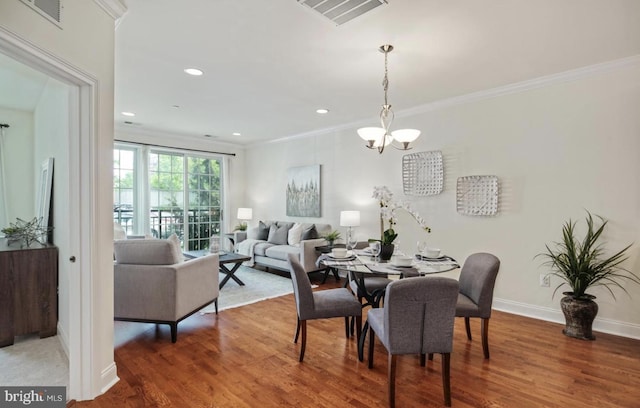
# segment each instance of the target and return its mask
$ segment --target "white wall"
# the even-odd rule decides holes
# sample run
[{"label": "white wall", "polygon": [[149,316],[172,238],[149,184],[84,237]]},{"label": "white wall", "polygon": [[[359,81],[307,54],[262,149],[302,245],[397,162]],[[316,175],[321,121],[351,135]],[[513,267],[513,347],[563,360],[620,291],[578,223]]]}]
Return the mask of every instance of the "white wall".
[{"label": "white wall", "polygon": [[[4,155],[6,174],[6,187],[7,199],[4,203],[7,207],[8,222],[15,222],[17,217],[27,221],[35,217],[35,190],[32,183],[34,177],[33,160],[34,138],[33,131],[33,113],[28,111],[0,108],[0,123],[8,123],[10,127],[5,129],[5,151]],[[0,225],[0,228],[4,228],[8,225]]]},{"label": "white wall", "polygon": [[[286,171],[289,167],[313,164],[321,164],[322,196],[322,217],[315,222],[328,222],[338,228],[340,210],[355,209],[362,211],[362,225],[356,233],[362,239],[379,236],[378,206],[371,197],[373,186],[388,185],[397,197],[409,201],[431,225],[432,233],[427,235],[406,215],[397,226],[401,248],[414,252],[417,239],[424,239],[462,261],[472,252],[487,251],[496,254],[502,261],[495,292],[495,307],[552,320],[564,321],[558,311],[561,294],[552,299],[553,288],[561,282],[553,280],[551,289],[538,286],[539,274],[547,271],[534,256],[544,250],[544,244],[561,239],[561,224],[570,218],[583,220],[586,209],[610,219],[606,237],[611,251],[636,241],[626,266],[640,274],[640,163],[640,64],[637,58],[617,69],[598,70],[587,76],[569,73],[542,86],[494,97],[461,99],[456,103],[426,106],[421,113],[396,119],[393,128],[414,127],[423,131],[412,151],[442,150],[445,164],[445,188],[441,195],[426,197],[406,197],[402,192],[401,164],[403,152],[389,148],[382,155],[366,149],[354,129],[302,139],[253,147],[246,152],[246,185],[248,205],[254,207],[254,224],[259,219],[285,219],[285,199]],[[594,289],[600,308],[595,328],[640,338],[640,286],[626,286],[631,296],[616,290],[616,302],[604,290]],[[501,184],[499,215],[492,217],[472,217],[456,213],[456,179],[466,175],[498,175]]]},{"label": "white wall", "polygon": [[34,173],[33,181],[29,185],[33,187],[39,186],[39,179],[42,163],[50,157],[54,158],[52,198],[52,207],[53,243],[58,247],[58,313],[59,319],[58,326],[60,335],[65,345],[69,346],[69,295],[69,265],[68,260],[71,254],[69,220],[72,215],[69,212],[69,162],[68,147],[70,142],[69,137],[69,86],[53,79],[49,79],[42,92],[34,113],[34,130],[35,140],[32,166]]}]

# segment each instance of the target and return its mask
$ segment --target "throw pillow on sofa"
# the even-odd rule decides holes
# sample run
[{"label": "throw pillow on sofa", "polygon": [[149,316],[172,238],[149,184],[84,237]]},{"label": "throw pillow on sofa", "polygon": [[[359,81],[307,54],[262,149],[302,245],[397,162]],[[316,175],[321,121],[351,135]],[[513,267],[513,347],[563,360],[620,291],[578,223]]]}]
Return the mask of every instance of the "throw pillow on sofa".
[{"label": "throw pillow on sofa", "polygon": [[302,229],[302,225],[299,223],[295,223],[288,233],[288,237],[287,241],[289,245],[295,246],[299,246],[299,244],[301,240]]},{"label": "throw pillow on sofa", "polygon": [[317,239],[318,235],[315,224],[314,224],[309,227],[303,230],[301,236],[301,241],[312,239]]},{"label": "throw pillow on sofa", "polygon": [[251,239],[267,241],[270,228],[263,221],[259,221],[259,225],[257,227],[249,228],[247,231],[247,239]]},{"label": "throw pillow on sofa", "polygon": [[267,240],[270,243],[277,245],[286,245],[287,243],[289,228],[289,226],[285,225],[279,227],[274,224],[272,224],[270,228]]}]

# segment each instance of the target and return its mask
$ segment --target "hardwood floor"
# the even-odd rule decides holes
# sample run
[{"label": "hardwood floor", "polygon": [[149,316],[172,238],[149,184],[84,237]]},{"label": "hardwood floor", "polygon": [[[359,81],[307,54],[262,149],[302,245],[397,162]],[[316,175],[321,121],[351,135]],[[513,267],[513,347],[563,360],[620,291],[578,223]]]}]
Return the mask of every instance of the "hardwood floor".
[{"label": "hardwood floor", "polygon": [[[308,341],[304,363],[298,363],[299,344],[291,342],[297,325],[293,294],[255,304],[223,311],[219,314],[193,315],[178,325],[178,343],[171,344],[168,326],[141,326],[149,329],[116,348],[115,355],[120,381],[105,394],[94,400],[68,404],[74,408],[155,407],[383,407],[387,405],[387,361],[385,348],[376,340],[374,369],[367,369],[367,362],[358,362],[355,338],[344,339],[344,319],[310,321],[308,325]],[[462,318],[456,320],[454,350],[451,356],[452,407],[640,407],[640,341],[599,333],[593,342],[571,339],[562,334],[560,325],[494,311],[490,324],[489,341],[492,360],[484,361],[478,319],[472,319],[473,341],[467,341]],[[443,397],[439,355],[424,368],[419,366],[419,356],[399,356],[397,369],[396,402],[398,407],[443,407]],[[318,290],[337,286],[331,279]]]}]

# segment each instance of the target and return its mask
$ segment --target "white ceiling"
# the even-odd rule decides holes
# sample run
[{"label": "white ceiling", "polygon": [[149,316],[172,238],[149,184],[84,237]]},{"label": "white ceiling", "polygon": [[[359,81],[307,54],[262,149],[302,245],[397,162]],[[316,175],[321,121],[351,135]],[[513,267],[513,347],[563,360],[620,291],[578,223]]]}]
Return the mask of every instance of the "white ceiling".
[{"label": "white ceiling", "polygon": [[[640,0],[395,0],[339,27],[294,0],[127,0],[128,12],[119,23],[116,33],[115,121],[121,129],[126,119],[137,124],[129,129],[201,137],[207,133],[220,140],[244,145],[315,132],[346,125],[375,125],[383,98],[381,82],[384,71],[384,57],[376,48],[388,42],[396,47],[389,57],[390,101],[397,112],[436,101],[633,55],[640,55]],[[0,58],[0,105],[29,109],[43,78],[18,70],[5,69],[10,62]],[[192,78],[181,71],[187,67],[199,67],[206,75]],[[27,76],[33,86],[17,90],[14,85]],[[323,116],[314,113],[321,106],[331,110]],[[136,118],[122,117],[121,111],[134,111]]]},{"label": "white ceiling", "polygon": [[[116,30],[116,124],[131,119],[145,129],[192,136],[214,135],[218,140],[246,144],[298,135],[351,123],[374,124],[384,98],[381,83],[384,72],[384,56],[377,50],[380,45],[390,42],[396,48],[389,56],[389,99],[397,113],[419,105],[640,53],[640,0],[395,0],[339,27],[294,0],[128,0],[128,11]],[[206,73],[200,77],[189,77],[181,71],[188,67],[198,67]],[[331,110],[328,115],[320,116],[314,111],[322,106]],[[121,111],[132,111],[138,115],[133,119],[122,117]]]}]

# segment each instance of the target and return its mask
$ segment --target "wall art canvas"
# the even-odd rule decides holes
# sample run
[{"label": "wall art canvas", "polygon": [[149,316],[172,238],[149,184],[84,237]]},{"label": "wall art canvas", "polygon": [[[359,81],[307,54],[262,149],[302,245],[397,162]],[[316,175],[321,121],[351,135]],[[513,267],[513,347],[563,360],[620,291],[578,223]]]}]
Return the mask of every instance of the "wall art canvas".
[{"label": "wall art canvas", "polygon": [[299,217],[320,217],[320,165],[312,165],[308,166],[289,168],[287,172],[286,211],[286,216]]}]

